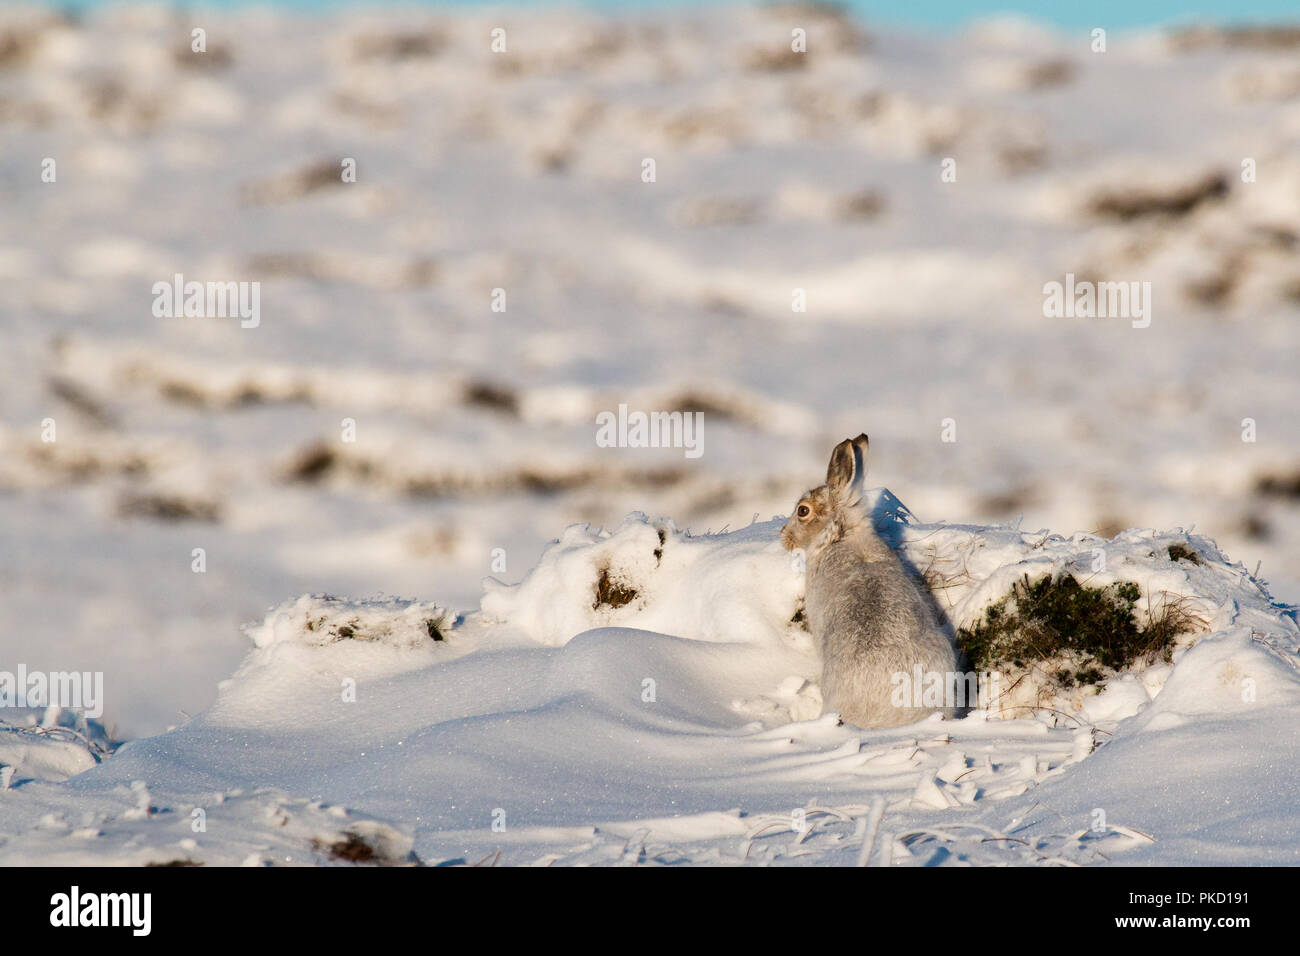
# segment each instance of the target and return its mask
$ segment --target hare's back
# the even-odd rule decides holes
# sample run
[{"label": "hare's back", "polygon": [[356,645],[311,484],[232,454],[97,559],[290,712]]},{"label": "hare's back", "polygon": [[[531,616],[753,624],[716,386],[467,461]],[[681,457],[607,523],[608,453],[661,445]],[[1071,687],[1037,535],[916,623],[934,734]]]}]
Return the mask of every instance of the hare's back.
[{"label": "hare's back", "polygon": [[915,584],[895,557],[867,562],[848,550],[829,553],[818,570],[817,580],[810,583],[810,597],[825,607],[828,617],[844,623],[856,621],[866,624],[873,622],[889,622],[894,629],[906,626],[927,628],[933,625],[928,607]]}]

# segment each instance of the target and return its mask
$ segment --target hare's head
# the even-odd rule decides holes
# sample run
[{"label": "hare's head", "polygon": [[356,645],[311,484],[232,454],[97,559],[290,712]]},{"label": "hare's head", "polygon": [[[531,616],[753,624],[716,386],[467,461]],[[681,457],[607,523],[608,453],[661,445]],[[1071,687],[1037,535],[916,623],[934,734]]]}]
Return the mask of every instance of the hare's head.
[{"label": "hare's head", "polygon": [[781,531],[782,543],[787,550],[802,549],[806,552],[814,552],[838,539],[848,530],[858,525],[862,519],[857,507],[861,498],[863,479],[866,471],[867,435],[862,433],[857,438],[843,440],[833,450],[828,467],[826,483],[805,493],[796,504],[794,512]]}]

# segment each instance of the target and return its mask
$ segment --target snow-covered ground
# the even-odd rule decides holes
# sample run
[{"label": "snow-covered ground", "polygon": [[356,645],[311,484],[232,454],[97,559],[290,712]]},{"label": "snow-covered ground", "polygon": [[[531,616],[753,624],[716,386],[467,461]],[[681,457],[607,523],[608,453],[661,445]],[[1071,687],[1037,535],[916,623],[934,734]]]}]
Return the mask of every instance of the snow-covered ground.
[{"label": "snow-covered ground", "polygon": [[[0,670],[104,672],[103,726],[61,714],[8,710],[0,747],[0,862],[313,861],[350,831],[397,860],[753,862],[1296,862],[1300,734],[1294,613],[1271,599],[1300,600],[1300,421],[1295,414],[1300,277],[1300,85],[1295,46],[1247,35],[1109,35],[1107,46],[1005,20],[949,37],[879,31],[808,6],[610,16],[554,11],[295,15],[253,10],[182,14],[140,5],[89,13],[78,22],[6,5],[0,19],[0,608]],[[955,625],[971,622],[1022,573],[1084,562],[1102,540],[1112,577],[1191,602],[1204,624],[1168,664],[1123,677],[1067,710],[865,733],[818,717],[815,652],[792,618],[800,583],[769,522],[821,475],[832,443],[865,429],[873,436],[873,483],[891,486],[923,520],[902,534],[917,564],[946,575],[941,597]],[[617,408],[703,411],[703,453],[599,446],[594,418]],[[1043,285],[1065,278],[1151,282],[1151,321],[1043,317]],[[154,317],[153,283],[187,280],[261,282],[261,320]],[[600,562],[614,559],[642,584],[637,602],[613,610],[590,606]],[[1206,563],[1186,568],[1160,549],[1190,541]],[[787,54],[793,28],[807,30],[808,54]],[[490,52],[492,28],[507,29],[507,53]],[[192,28],[207,30],[207,53],[190,52]]]},{"label": "snow-covered ground", "polygon": [[[1109,569],[1089,580],[1137,582],[1150,609],[1174,597],[1198,623],[1166,664],[1157,660],[1057,708],[984,708],[955,721],[935,717],[902,729],[866,732],[819,714],[817,657],[810,636],[794,620],[803,580],[777,539],[778,521],[702,537],[633,515],[612,533],[571,526],[520,585],[492,585],[479,612],[455,619],[438,605],[398,600],[351,602],[323,595],[288,601],[247,632],[255,648],[206,713],[163,735],[127,743],[97,768],[59,783],[92,762],[82,741],[33,732],[0,738],[0,754],[21,784],[5,794],[0,863],[322,863],[354,834],[386,861],[529,863],[842,863],[935,865],[941,863],[1252,863],[1300,861],[1294,800],[1300,763],[1300,627],[1241,567],[1228,565],[1205,538],[1134,531],[1111,540],[954,525],[897,525],[904,555],[930,575],[954,625],[971,624],[1018,576],[1081,571],[1104,549]],[[618,608],[594,600],[602,574],[636,594]],[[1189,548],[1198,563],[1168,557],[1171,543]]]}]

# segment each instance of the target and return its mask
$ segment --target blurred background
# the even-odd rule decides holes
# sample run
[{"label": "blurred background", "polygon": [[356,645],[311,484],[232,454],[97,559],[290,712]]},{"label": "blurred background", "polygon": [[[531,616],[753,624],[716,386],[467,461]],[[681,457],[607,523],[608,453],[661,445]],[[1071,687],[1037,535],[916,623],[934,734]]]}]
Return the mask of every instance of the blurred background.
[{"label": "blurred background", "polygon": [[[1005,522],[1060,532],[1196,528],[1269,582],[1276,597],[1300,600],[1300,419],[1296,416],[1300,301],[1300,20],[1285,3],[1057,5],[940,3],[901,13],[888,4],[388,6],[295,3],[179,7],[130,3],[0,7],[0,609],[0,669],[106,671],[106,723],[119,738],[157,732],[206,707],[247,648],[238,626],[300,592],[418,597],[474,611],[485,575],[516,582],[569,523],[613,526],[634,510],[704,533],[787,513],[800,490],[820,482],[832,444],[863,429],[872,435],[873,474],[925,521]],[[1043,286],[1070,273],[1082,280],[1151,282],[1151,321],[1044,317]],[[629,409],[704,412],[703,453],[596,446],[596,414]],[[155,317],[153,285],[184,279],[260,283],[260,320]]]}]

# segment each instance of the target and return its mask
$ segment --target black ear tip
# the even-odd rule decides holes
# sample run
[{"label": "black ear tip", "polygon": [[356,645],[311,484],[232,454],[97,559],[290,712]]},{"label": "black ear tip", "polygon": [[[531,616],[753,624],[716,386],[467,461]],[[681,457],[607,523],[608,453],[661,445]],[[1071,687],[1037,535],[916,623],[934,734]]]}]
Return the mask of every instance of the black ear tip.
[{"label": "black ear tip", "polygon": [[861,433],[857,438],[853,440],[855,444],[868,445],[869,441],[867,434]]}]

